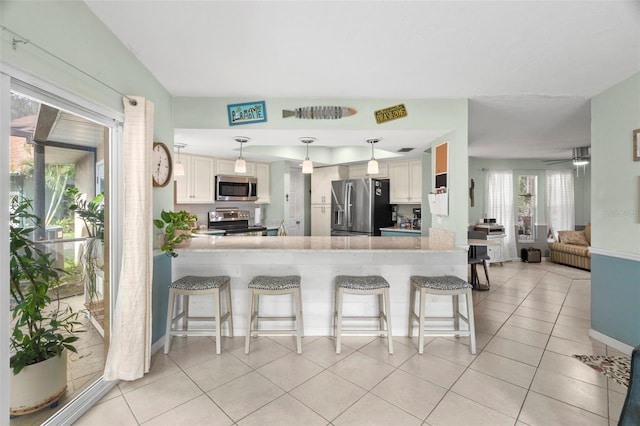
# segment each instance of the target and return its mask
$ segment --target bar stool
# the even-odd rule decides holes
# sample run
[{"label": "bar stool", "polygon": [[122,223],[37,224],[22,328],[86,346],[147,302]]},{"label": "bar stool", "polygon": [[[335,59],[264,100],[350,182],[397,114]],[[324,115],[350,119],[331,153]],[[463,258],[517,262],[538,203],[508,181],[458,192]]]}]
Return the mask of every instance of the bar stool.
[{"label": "bar stool", "polygon": [[[336,337],[336,353],[340,355],[341,349],[341,339],[343,334],[356,334],[361,335],[368,330],[342,330],[342,320],[345,319],[358,321],[375,319],[379,320],[379,330],[373,335],[386,336],[388,340],[388,348],[389,354],[393,354],[392,330],[390,316],[390,307],[389,290],[390,286],[386,279],[381,276],[354,276],[340,275],[335,278],[336,285],[334,305],[334,333]],[[343,295],[346,294],[369,295],[378,295],[378,316],[343,316]],[[385,323],[387,330],[384,329]]]},{"label": "bar stool", "polygon": [[[410,276],[411,283],[408,336],[413,337],[413,321],[418,321],[419,341],[418,346],[419,354],[423,354],[425,335],[433,335],[437,336],[448,335],[470,336],[471,353],[476,354],[475,330],[471,284],[464,280],[454,276],[438,276],[434,277],[418,276]],[[425,310],[426,294],[441,295],[451,295],[453,304],[453,317],[425,317]],[[440,321],[453,320],[453,329],[449,328],[429,329],[425,331],[425,320]],[[458,295],[465,295],[467,317],[460,313]],[[415,314],[415,295],[418,290],[420,294],[419,301],[419,313]],[[460,330],[460,318],[468,324],[468,330]]]},{"label": "bar stool", "polygon": [[[216,353],[221,354],[221,330],[223,322],[228,322],[228,336],[233,338],[233,330],[232,309],[230,289],[230,278],[226,276],[185,276],[170,284],[165,338],[164,353],[169,353],[172,336],[216,336]],[[203,295],[213,295],[215,299],[215,315],[211,317],[195,317],[189,316],[189,296],[200,296]],[[215,321],[215,329],[188,329],[189,321]],[[174,317],[174,303],[177,296],[182,296],[183,306],[182,311]],[[226,290],[226,304],[227,312],[221,316],[221,299],[220,294],[222,290]],[[183,319],[183,329],[173,328],[178,319]]]},{"label": "bar stool", "polygon": [[[301,337],[304,331],[300,280],[300,276],[296,275],[284,276],[265,276],[261,275],[253,278],[248,285],[247,333],[245,339],[245,354],[249,354],[251,336],[268,335],[287,335],[296,336],[297,348],[297,353],[301,355],[302,351]],[[259,295],[284,295],[286,294],[293,294],[294,313],[293,316],[259,316]],[[280,321],[287,320],[295,322],[295,329],[259,329],[259,320],[274,321]],[[255,327],[252,325],[255,321]]]}]

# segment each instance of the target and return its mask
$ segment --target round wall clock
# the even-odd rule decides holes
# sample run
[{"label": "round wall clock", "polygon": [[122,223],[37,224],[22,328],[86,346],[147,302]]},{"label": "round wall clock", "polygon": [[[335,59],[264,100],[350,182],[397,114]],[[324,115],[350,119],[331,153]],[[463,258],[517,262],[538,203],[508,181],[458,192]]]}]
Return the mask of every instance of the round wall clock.
[{"label": "round wall clock", "polygon": [[153,142],[153,157],[152,168],[153,186],[158,187],[164,187],[170,182],[172,174],[172,159],[170,151],[164,143],[160,142]]}]

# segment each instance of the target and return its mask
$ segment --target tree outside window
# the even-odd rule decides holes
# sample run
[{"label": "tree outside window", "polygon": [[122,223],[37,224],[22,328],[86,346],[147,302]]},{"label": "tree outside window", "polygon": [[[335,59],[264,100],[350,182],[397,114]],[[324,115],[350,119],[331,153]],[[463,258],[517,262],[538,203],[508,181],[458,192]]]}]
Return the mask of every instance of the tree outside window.
[{"label": "tree outside window", "polygon": [[535,241],[536,237],[535,233],[537,193],[537,176],[530,175],[518,176],[517,220],[516,224],[518,231],[518,239],[521,241]]}]

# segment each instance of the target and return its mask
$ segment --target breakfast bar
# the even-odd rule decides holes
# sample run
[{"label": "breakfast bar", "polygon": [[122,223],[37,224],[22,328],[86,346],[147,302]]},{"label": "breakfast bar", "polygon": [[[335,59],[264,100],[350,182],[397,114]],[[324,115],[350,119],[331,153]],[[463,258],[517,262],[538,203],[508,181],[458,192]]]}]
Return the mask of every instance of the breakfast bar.
[{"label": "breakfast bar", "polygon": [[[172,280],[188,275],[212,276],[217,275],[228,275],[231,279],[231,287],[234,330],[236,335],[243,335],[246,325],[247,285],[255,275],[300,275],[305,335],[332,335],[335,275],[382,275],[390,284],[391,316],[394,336],[404,336],[408,334],[409,291],[410,275],[436,276],[443,275],[453,275],[466,280],[467,272],[467,248],[441,242],[425,237],[264,237],[242,236],[238,237],[194,236],[188,248],[177,249],[178,257],[173,259]],[[375,304],[358,297],[344,300],[344,310],[357,315],[372,315],[375,310]],[[268,314],[276,315],[289,313],[291,308],[286,299],[270,300],[266,297],[259,307]],[[435,316],[442,316],[451,314],[451,297],[432,296],[429,306]],[[214,304],[204,296],[191,299],[189,310],[195,314],[205,314]],[[372,321],[372,328],[377,325]]]}]

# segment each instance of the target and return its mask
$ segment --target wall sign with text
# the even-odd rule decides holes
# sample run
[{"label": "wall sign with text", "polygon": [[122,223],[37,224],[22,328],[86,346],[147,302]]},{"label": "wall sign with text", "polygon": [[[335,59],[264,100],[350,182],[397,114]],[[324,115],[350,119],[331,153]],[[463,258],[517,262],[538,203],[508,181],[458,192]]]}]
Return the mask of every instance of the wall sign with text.
[{"label": "wall sign with text", "polygon": [[230,126],[263,122],[267,121],[265,101],[256,101],[254,102],[240,103],[227,105],[228,118]]},{"label": "wall sign with text", "polygon": [[379,124],[393,120],[405,117],[407,116],[407,112],[406,108],[404,104],[399,104],[394,106],[378,110],[374,112],[377,124]]}]

